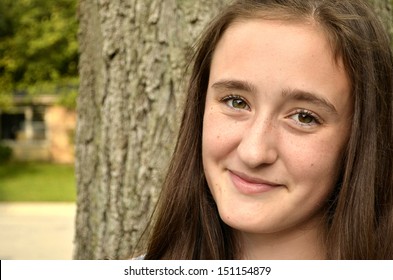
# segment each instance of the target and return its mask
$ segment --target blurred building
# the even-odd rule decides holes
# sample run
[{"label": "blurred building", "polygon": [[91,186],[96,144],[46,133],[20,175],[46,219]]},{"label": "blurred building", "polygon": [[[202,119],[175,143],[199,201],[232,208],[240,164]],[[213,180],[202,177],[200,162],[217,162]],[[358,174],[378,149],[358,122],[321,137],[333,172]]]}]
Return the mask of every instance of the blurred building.
[{"label": "blurred building", "polygon": [[0,112],[0,141],[13,149],[13,157],[18,160],[29,161],[51,161],[61,163],[72,163],[74,160],[74,134],[76,123],[76,112],[57,105],[58,96],[54,95],[29,96],[21,94],[14,96],[14,107],[12,111],[8,112]]}]

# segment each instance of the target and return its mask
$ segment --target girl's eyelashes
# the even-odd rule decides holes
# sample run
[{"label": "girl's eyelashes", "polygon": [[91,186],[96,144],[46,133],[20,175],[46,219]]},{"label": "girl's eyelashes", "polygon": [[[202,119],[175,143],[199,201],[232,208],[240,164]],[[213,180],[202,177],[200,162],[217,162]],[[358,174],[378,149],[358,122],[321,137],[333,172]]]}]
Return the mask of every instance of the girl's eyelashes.
[{"label": "girl's eyelashes", "polygon": [[303,127],[320,125],[323,123],[319,116],[312,112],[304,109],[299,109],[293,114],[289,116],[289,118],[295,121],[297,125],[299,125]]},{"label": "girl's eyelashes", "polygon": [[247,102],[243,97],[235,95],[230,95],[223,97],[220,101],[224,103],[231,108],[235,109],[236,110],[250,110],[250,107]]}]

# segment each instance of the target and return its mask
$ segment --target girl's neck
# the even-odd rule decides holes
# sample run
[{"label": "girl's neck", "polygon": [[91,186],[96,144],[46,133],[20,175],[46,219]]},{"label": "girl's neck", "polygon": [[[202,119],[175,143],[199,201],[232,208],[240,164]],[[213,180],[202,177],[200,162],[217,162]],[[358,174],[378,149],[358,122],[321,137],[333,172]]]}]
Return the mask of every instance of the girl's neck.
[{"label": "girl's neck", "polygon": [[326,249],[323,242],[321,225],[317,226],[315,225],[310,227],[310,225],[301,229],[291,230],[265,234],[253,233],[238,232],[241,246],[242,255],[241,259],[292,259],[292,260],[297,259],[309,260],[314,259],[326,259]]}]

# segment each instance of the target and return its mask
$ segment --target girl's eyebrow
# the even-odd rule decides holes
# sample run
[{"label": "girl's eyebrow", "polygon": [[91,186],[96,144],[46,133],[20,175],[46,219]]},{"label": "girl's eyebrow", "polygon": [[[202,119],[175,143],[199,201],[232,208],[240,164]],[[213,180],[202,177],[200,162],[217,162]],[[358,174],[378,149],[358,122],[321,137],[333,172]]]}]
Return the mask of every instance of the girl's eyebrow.
[{"label": "girl's eyebrow", "polygon": [[298,89],[288,89],[282,91],[282,95],[284,98],[288,98],[293,100],[309,102],[323,108],[324,109],[328,112],[333,114],[338,115],[337,109],[335,107],[332,103],[317,94],[306,91],[305,91]]},{"label": "girl's eyebrow", "polygon": [[254,93],[258,92],[257,91],[255,86],[250,83],[246,81],[238,80],[220,80],[216,82],[210,87],[218,89],[227,89],[243,91]]}]

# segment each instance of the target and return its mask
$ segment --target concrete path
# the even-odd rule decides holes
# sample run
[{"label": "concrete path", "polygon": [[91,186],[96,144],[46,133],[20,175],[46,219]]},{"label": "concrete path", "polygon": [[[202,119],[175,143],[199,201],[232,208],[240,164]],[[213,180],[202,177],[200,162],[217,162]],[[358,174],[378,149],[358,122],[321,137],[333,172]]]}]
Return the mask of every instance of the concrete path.
[{"label": "concrete path", "polygon": [[76,206],[74,203],[0,203],[0,259],[7,260],[29,260],[72,259],[73,247],[74,225]]}]

